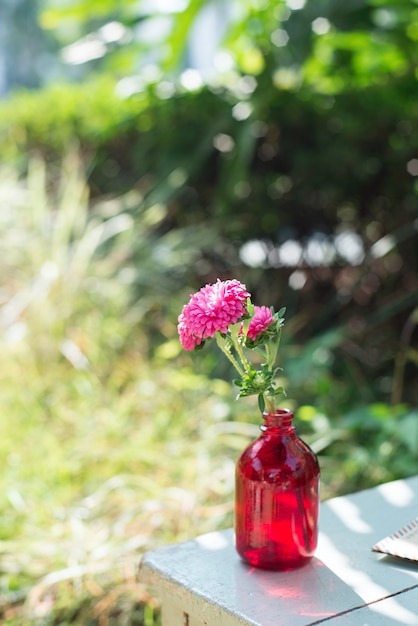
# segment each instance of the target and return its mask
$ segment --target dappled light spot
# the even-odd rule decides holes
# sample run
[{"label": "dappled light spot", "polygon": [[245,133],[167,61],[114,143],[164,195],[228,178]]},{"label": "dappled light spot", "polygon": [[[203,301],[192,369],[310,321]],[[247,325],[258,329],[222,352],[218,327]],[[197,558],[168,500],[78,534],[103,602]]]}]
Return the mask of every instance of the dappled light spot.
[{"label": "dappled light spot", "polygon": [[[363,241],[359,235],[350,231],[344,231],[333,237],[320,232],[314,233],[303,242],[290,238],[286,240],[279,246],[259,240],[251,240],[242,245],[239,251],[240,259],[250,267],[300,267],[305,265],[309,267],[328,267],[332,265],[339,259],[344,261],[349,266],[360,266],[366,256]],[[374,292],[379,285],[371,280],[366,287],[368,291]],[[298,281],[302,277],[296,273],[292,281]]]},{"label": "dappled light spot", "polygon": [[286,5],[292,10],[300,10],[304,8],[306,3],[306,0],[286,0]]},{"label": "dappled light spot", "polygon": [[220,550],[226,547],[228,543],[224,535],[219,532],[215,531],[215,532],[200,536],[196,538],[196,542],[203,548],[207,550]]},{"label": "dappled light spot", "polygon": [[130,30],[126,28],[123,24],[117,21],[111,21],[104,25],[95,32],[89,34],[62,49],[62,57],[64,62],[73,65],[77,65],[85,63],[89,61],[101,58],[108,52],[108,45],[116,43],[127,43],[131,41],[132,37]]},{"label": "dappled light spot", "polygon": [[174,84],[170,81],[165,80],[167,81],[161,81],[157,84],[156,89],[156,93],[159,98],[163,100],[171,98],[174,94],[175,92],[175,88]]},{"label": "dappled light spot", "polygon": [[371,603],[369,607],[370,610],[384,616],[394,622],[391,623],[401,623],[407,625],[413,626],[417,624],[416,615],[404,607],[394,598],[386,598],[384,602]]},{"label": "dappled light spot", "polygon": [[272,43],[278,47],[282,47],[286,46],[289,40],[289,36],[287,32],[283,29],[276,29],[271,35],[271,39]]},{"label": "dappled light spot", "polygon": [[289,176],[283,175],[277,178],[269,187],[267,191],[270,197],[274,199],[278,199],[282,197],[286,193],[292,189],[293,185],[292,179]]},{"label": "dappled light spot", "polygon": [[371,248],[370,253],[372,257],[376,259],[380,258],[384,256],[393,249],[395,245],[395,241],[392,235],[388,234],[376,241]]},{"label": "dappled light spot", "polygon": [[89,362],[87,358],[83,353],[77,344],[73,341],[69,339],[64,339],[61,344],[61,352],[66,359],[77,369],[81,370],[85,369],[89,366]]},{"label": "dappled light spot", "polygon": [[233,69],[235,65],[234,59],[232,55],[229,51],[224,50],[220,50],[215,54],[214,61],[214,68],[221,72],[225,72],[229,71]]},{"label": "dappled light spot", "polygon": [[204,82],[200,72],[194,69],[188,69],[182,73],[180,77],[180,83],[186,90],[190,91],[194,91],[199,89],[203,86]]},{"label": "dappled light spot", "polygon": [[258,84],[255,76],[245,75],[238,80],[237,89],[243,96],[248,96],[252,94],[255,90]]},{"label": "dappled light spot", "polygon": [[305,272],[298,270],[296,270],[290,275],[288,283],[290,287],[294,290],[299,290],[303,288],[304,287],[307,280],[307,276]]},{"label": "dappled light spot", "polygon": [[214,137],[213,142],[214,147],[219,151],[223,153],[227,153],[232,151],[235,146],[235,142],[231,136],[224,133],[220,133]]},{"label": "dappled light spot", "polygon": [[407,170],[409,174],[415,177],[416,176],[418,176],[418,159],[414,158],[415,159],[411,159],[407,164]]},{"label": "dappled light spot", "polygon": [[234,106],[232,110],[232,114],[235,119],[239,121],[242,121],[248,118],[251,114],[253,109],[251,104],[247,102],[240,102]]},{"label": "dappled light spot", "polygon": [[346,497],[340,497],[328,503],[329,508],[334,512],[347,528],[356,533],[367,534],[372,532],[372,527],[362,519],[359,508]]},{"label": "dappled light spot", "polygon": [[301,74],[299,68],[289,68],[283,67],[274,72],[273,77],[273,82],[275,86],[279,89],[292,89],[299,85],[301,78]]},{"label": "dappled light spot", "polygon": [[392,10],[386,8],[382,8],[374,11],[372,15],[372,18],[375,24],[380,27],[386,29],[391,29],[397,24],[398,20],[396,13]]},{"label": "dappled light spot", "polygon": [[321,35],[325,34],[330,30],[331,26],[329,20],[323,17],[317,17],[312,23],[312,31],[316,33],[317,35]]},{"label": "dappled light spot", "polygon": [[[325,534],[320,533],[320,542],[322,554],[326,554],[327,559],[332,559],[333,565],[333,569],[343,581],[347,584],[362,598],[367,602],[371,602],[368,606],[370,610],[377,612],[383,615],[397,623],[408,625],[416,624],[416,616],[410,611],[402,606],[400,602],[394,597],[387,597],[391,595],[387,589],[373,581],[369,575],[362,571],[353,567],[350,561],[350,557],[341,552]],[[374,602],[374,598],[385,598],[385,602]]]},{"label": "dappled light spot", "polygon": [[131,36],[127,28],[121,23],[117,21],[111,21],[101,27],[98,31],[102,38],[106,43],[110,43],[117,42],[123,40],[130,40]]},{"label": "dappled light spot", "polygon": [[388,595],[388,591],[381,586],[373,582],[367,574],[356,569],[350,564],[350,557],[339,550],[326,534],[319,532],[319,547],[321,555],[326,555],[326,561],[333,563],[333,571],[361,597],[367,602],[370,599],[377,597],[384,597]]},{"label": "dappled light spot", "polygon": [[396,485],[396,490],[395,490],[387,484],[383,484],[377,487],[377,490],[382,497],[388,502],[394,506],[399,507],[403,507],[409,505],[413,501],[414,497],[414,493],[410,487],[403,481],[399,480]]},{"label": "dappled light spot", "polygon": [[301,260],[302,256],[302,248],[301,244],[297,241],[289,238],[286,242],[281,245],[278,249],[278,258],[281,264],[285,266],[297,266]]},{"label": "dappled light spot", "polygon": [[142,13],[146,14],[148,13],[152,14],[156,12],[161,13],[169,13],[167,14],[178,13],[184,11],[189,3],[188,0],[142,0],[140,7]]},{"label": "dappled light spot", "polygon": [[332,243],[324,233],[315,233],[308,241],[304,253],[304,258],[309,266],[315,266],[328,265],[332,263],[335,257],[336,251]]},{"label": "dappled light spot", "polygon": [[101,58],[106,54],[107,48],[104,42],[94,36],[88,36],[80,40],[62,49],[62,58],[64,62],[73,65],[77,65],[85,63],[92,60]]},{"label": "dappled light spot", "polygon": [[172,26],[172,20],[170,16],[166,15],[158,15],[158,14],[139,22],[135,27],[135,39],[140,39],[143,44],[149,44],[153,43],[156,44],[163,41],[164,39],[169,33]]},{"label": "dappled light spot", "polygon": [[243,263],[244,263],[249,267],[258,267],[262,266],[265,262],[267,257],[267,250],[265,245],[262,241],[258,240],[250,240],[241,246],[239,251],[239,255]]},{"label": "dappled light spot", "polygon": [[[168,178],[168,182],[170,186],[176,189],[182,186],[186,181],[188,177],[187,171],[183,168],[178,167],[172,171]],[[158,204],[159,207],[163,206],[165,213],[166,211],[166,206]]]},{"label": "dappled light spot", "polygon": [[352,265],[359,265],[364,261],[365,253],[363,243],[361,237],[354,232],[346,231],[337,235],[334,241],[337,253],[345,260]]}]

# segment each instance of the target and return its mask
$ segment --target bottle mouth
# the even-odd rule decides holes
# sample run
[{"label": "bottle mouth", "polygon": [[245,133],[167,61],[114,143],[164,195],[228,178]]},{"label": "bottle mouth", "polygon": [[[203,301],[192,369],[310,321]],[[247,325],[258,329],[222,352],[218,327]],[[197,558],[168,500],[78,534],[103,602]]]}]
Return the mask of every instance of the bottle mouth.
[{"label": "bottle mouth", "polygon": [[263,413],[263,417],[268,418],[266,417],[272,416],[285,417],[289,417],[293,416],[293,411],[287,408],[278,408],[273,411],[274,412],[269,412],[265,410]]},{"label": "bottle mouth", "polygon": [[278,408],[273,412],[263,411],[263,417],[264,423],[260,427],[260,431],[265,432],[269,431],[272,429],[284,432],[290,432],[294,430],[293,422],[294,412],[287,408]]}]

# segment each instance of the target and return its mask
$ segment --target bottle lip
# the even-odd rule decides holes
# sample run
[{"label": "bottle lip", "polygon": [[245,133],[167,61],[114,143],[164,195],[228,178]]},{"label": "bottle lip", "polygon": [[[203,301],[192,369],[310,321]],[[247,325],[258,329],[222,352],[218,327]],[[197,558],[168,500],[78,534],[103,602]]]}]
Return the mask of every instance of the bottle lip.
[{"label": "bottle lip", "polygon": [[264,423],[260,427],[260,431],[265,432],[270,431],[271,428],[284,432],[293,432],[294,430],[293,422],[294,412],[287,408],[277,408],[273,414],[267,411],[263,411],[263,417]]},{"label": "bottle lip", "polygon": [[286,417],[293,417],[294,413],[294,411],[290,409],[286,408],[278,408],[273,411],[275,412],[270,412],[266,410],[263,413],[263,418],[267,419],[268,417],[275,416],[283,418]]}]

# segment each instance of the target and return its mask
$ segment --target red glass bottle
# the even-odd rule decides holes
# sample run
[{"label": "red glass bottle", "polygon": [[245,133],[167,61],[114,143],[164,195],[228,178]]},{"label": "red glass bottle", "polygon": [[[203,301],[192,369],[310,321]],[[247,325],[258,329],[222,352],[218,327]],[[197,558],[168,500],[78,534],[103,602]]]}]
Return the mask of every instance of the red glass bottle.
[{"label": "red glass bottle", "polygon": [[316,547],[319,503],[319,466],[316,456],[309,447],[296,435],[292,421],[294,413],[287,409],[279,409],[272,413],[263,413],[264,423],[261,427],[262,434],[244,450],[236,465],[235,521],[236,549],[241,558],[253,566],[268,569],[291,569],[301,566],[311,558]]}]

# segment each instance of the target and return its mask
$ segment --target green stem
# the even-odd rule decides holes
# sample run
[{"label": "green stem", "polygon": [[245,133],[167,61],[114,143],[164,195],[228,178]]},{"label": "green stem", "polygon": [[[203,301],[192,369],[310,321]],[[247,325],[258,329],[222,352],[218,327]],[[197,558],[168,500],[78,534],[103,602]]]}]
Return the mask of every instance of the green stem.
[{"label": "green stem", "polygon": [[245,356],[244,352],[241,345],[237,339],[235,342],[234,340],[234,346],[240,358],[242,365],[243,365],[246,372],[249,373],[252,371],[252,368]]},{"label": "green stem", "polygon": [[275,405],[274,397],[264,394],[263,393],[264,396],[266,411],[270,414],[274,413],[276,408]]},{"label": "green stem", "polygon": [[267,347],[268,353],[268,363],[269,369],[273,369],[277,356],[280,344],[282,328],[281,330],[281,326],[278,331],[277,340],[274,345],[274,349],[271,353],[268,345]]},{"label": "green stem", "polygon": [[243,376],[245,372],[240,366],[239,364],[230,351],[221,340],[221,339],[218,333],[215,333],[215,337],[217,344],[222,351],[233,365],[240,375],[241,376]]}]

